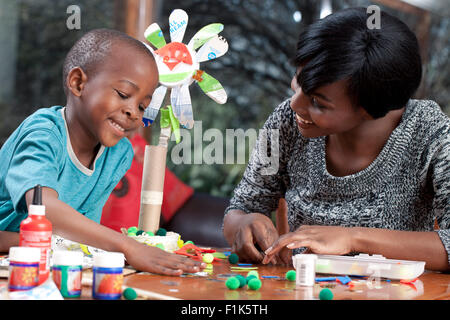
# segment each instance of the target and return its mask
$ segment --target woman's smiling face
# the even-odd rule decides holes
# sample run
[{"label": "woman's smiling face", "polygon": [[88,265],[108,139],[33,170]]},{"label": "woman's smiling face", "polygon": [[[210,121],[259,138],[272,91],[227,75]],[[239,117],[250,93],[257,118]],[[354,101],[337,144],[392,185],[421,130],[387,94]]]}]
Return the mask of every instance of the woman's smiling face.
[{"label": "woman's smiling face", "polygon": [[[310,138],[347,132],[357,127],[370,118],[362,107],[355,107],[348,93],[347,84],[347,80],[340,80],[330,84],[318,88],[309,94],[304,93],[298,83],[297,74],[292,78],[291,87],[294,92],[290,105],[292,109],[296,114],[296,120],[298,128],[303,136]],[[297,72],[302,72],[300,67]]]}]

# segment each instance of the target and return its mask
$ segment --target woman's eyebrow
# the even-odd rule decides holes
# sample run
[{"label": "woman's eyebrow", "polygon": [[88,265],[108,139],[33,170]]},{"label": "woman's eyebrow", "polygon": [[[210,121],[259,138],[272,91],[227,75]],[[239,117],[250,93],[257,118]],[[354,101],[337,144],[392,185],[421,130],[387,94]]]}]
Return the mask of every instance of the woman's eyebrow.
[{"label": "woman's eyebrow", "polygon": [[326,96],[316,91],[315,91],[310,94],[313,95],[314,95],[319,97],[328,102],[332,103],[332,100],[330,99]]}]

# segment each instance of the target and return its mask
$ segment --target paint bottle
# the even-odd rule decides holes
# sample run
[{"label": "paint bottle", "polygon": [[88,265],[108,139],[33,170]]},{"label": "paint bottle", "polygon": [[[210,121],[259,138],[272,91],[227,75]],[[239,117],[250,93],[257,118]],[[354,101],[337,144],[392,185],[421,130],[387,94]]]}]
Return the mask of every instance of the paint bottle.
[{"label": "paint bottle", "polygon": [[40,185],[37,185],[34,189],[33,201],[29,208],[28,217],[21,222],[20,227],[20,237],[19,246],[24,247],[30,247],[39,248],[41,251],[41,257],[39,265],[39,284],[43,283],[48,278],[50,271],[49,257],[51,246],[52,228],[52,224],[45,216],[45,207],[42,203],[42,189]]},{"label": "paint bottle", "polygon": [[9,268],[8,291],[20,291],[32,289],[38,285],[39,279],[39,264],[41,253],[38,248],[24,247],[11,247],[9,250]]},{"label": "paint bottle", "polygon": [[300,286],[314,286],[315,280],[315,266],[317,258],[317,255],[313,254],[298,254],[293,257],[293,264],[296,270],[296,284]]},{"label": "paint bottle", "polygon": [[52,272],[52,276],[53,280],[64,298],[77,298],[81,296],[82,289],[81,285],[82,277],[82,273],[83,253],[79,251],[57,250],[53,252],[52,259],[53,263]]},{"label": "paint bottle", "polygon": [[94,299],[113,300],[120,299],[122,292],[123,275],[124,257],[123,253],[117,252],[102,252],[100,253],[94,254],[93,261],[93,277],[92,296]]}]

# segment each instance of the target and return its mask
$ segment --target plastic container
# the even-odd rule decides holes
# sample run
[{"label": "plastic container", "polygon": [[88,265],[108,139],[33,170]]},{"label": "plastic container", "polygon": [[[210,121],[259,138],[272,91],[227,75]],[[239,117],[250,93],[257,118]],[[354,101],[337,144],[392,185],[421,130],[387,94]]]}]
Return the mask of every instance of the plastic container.
[{"label": "plastic container", "polygon": [[81,285],[82,277],[82,273],[83,253],[79,251],[57,250],[53,252],[52,259],[53,262],[52,273],[53,280],[64,298],[77,298],[81,296],[82,289]]},{"label": "plastic container", "polygon": [[314,286],[315,280],[315,266],[317,258],[317,255],[313,254],[298,254],[293,257],[293,265],[296,270],[296,284],[302,286]]},{"label": "plastic container", "polygon": [[41,257],[39,265],[39,284],[43,283],[49,277],[50,271],[50,255],[52,231],[52,224],[45,216],[45,207],[42,203],[42,195],[41,186],[37,185],[34,189],[34,195],[32,204],[29,207],[28,217],[21,222],[20,227],[20,235],[19,246],[24,247],[30,247],[39,248],[41,251]]},{"label": "plastic container", "polygon": [[316,263],[316,272],[319,273],[367,276],[373,276],[398,280],[411,280],[417,278],[424,272],[425,262],[419,261],[398,260],[388,259],[380,255],[360,254],[356,256],[318,255],[318,259]]},{"label": "plastic container", "polygon": [[9,268],[8,291],[18,291],[34,289],[39,283],[39,263],[41,255],[41,251],[37,248],[25,247],[11,247],[9,250]]},{"label": "plastic container", "polygon": [[94,254],[93,259],[93,276],[92,297],[95,299],[112,300],[120,299],[122,292],[123,275],[124,257],[123,253],[117,252],[103,252],[101,253]]}]

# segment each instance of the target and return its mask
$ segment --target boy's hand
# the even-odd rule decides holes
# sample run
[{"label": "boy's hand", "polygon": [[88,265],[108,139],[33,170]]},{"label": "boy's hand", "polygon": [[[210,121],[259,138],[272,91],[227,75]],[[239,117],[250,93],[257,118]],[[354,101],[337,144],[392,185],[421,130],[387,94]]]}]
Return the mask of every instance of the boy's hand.
[{"label": "boy's hand", "polygon": [[127,262],[136,269],[140,271],[144,271],[166,275],[174,276],[178,276],[184,273],[195,273],[203,270],[206,266],[205,262],[196,261],[184,256],[178,255],[173,253],[169,253],[161,249],[140,243],[135,240],[130,238],[130,242],[127,250],[124,251]]},{"label": "boy's hand", "polygon": [[263,262],[265,264],[269,263],[279,251],[285,248],[292,249],[302,247],[307,247],[309,252],[320,254],[328,254],[343,255],[352,252],[352,233],[350,228],[330,226],[315,226],[303,225],[294,232],[288,233],[280,237],[270,248],[265,251],[266,256]]}]

